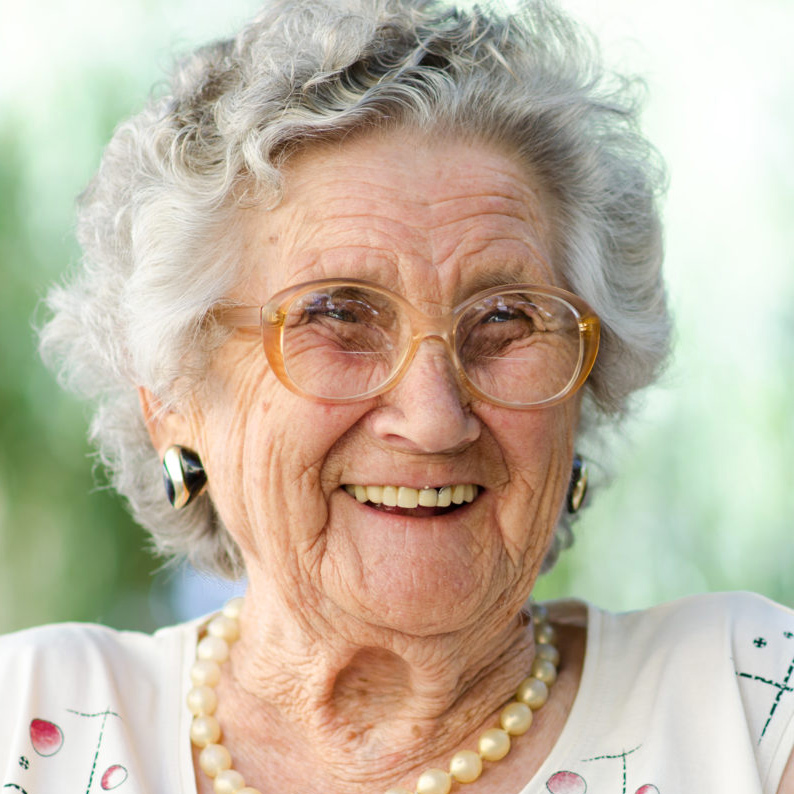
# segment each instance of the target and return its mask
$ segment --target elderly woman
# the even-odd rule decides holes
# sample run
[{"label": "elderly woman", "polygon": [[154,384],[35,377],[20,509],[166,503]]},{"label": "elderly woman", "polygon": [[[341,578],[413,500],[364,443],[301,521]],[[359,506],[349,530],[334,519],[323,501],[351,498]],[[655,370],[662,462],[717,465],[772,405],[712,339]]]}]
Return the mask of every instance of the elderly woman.
[{"label": "elderly woman", "polygon": [[552,793],[794,792],[794,614],[754,596],[706,596],[623,616],[574,602],[524,608],[540,570],[569,542],[569,519],[581,506],[586,480],[577,442],[601,423],[622,417],[631,393],[653,380],[666,355],[669,327],[660,272],[660,232],[655,200],[663,176],[637,128],[631,82],[607,79],[587,41],[565,17],[543,3],[531,3],[515,16],[444,8],[419,0],[370,0],[353,3],[279,0],[231,40],[209,44],[179,65],[168,93],[118,129],[79,210],[83,268],[52,294],[42,347],[68,384],[97,403],[92,432],[115,483],[162,552],[229,576],[247,574],[248,594],[215,617],[144,636],[85,626],[50,627],[16,634],[0,641],[2,786],[31,794],[75,789],[228,794],[445,794],[449,791]]}]

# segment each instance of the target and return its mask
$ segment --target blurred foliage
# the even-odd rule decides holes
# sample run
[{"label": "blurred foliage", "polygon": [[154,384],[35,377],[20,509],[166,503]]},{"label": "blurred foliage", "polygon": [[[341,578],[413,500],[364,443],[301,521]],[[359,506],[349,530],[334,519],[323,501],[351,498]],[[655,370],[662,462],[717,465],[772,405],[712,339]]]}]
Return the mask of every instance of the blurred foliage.
[{"label": "blurred foliage", "polygon": [[[538,586],[539,597],[572,595],[589,598],[613,608],[635,608],[694,591],[736,588],[754,589],[794,606],[793,494],[790,464],[794,455],[794,226],[794,113],[791,50],[783,40],[794,19],[791,6],[769,0],[752,20],[754,35],[742,35],[748,23],[737,0],[728,1],[717,16],[707,3],[673,1],[662,18],[624,0],[607,1],[600,14],[627,27],[647,48],[644,66],[655,75],[649,114],[651,136],[671,163],[672,188],[668,204],[668,278],[680,336],[675,361],[660,387],[647,395],[637,418],[606,439],[592,456],[593,500],[577,527],[577,545]],[[38,360],[31,324],[47,287],[80,257],[71,232],[74,196],[86,185],[116,122],[139,108],[179,35],[178,49],[231,28],[255,3],[245,0],[215,8],[186,0],[78,4],[47,0],[40,19],[40,5],[11,7],[0,34],[0,320],[0,632],[55,619],[97,620],[121,627],[151,628],[186,610],[169,605],[186,599],[183,578],[151,574],[157,565],[144,550],[146,539],[96,473],[86,440],[86,410],[61,392]],[[593,18],[592,3],[563,2],[584,19]],[[699,32],[707,28],[713,38],[705,52]],[[737,92],[746,104],[740,116],[733,103]],[[743,40],[745,49],[738,57],[734,41]]]},{"label": "blurred foliage", "polygon": [[[0,122],[0,197],[0,269],[4,278],[0,300],[0,561],[0,630],[13,630],[43,620],[99,620],[121,626],[148,626],[151,560],[144,550],[144,533],[133,524],[116,497],[100,486],[102,476],[94,477],[82,407],[61,391],[39,361],[31,322],[48,283],[79,255],[69,232],[74,197],[97,162],[100,140],[107,140],[118,117],[130,109],[113,100],[123,80],[104,78],[93,79],[97,100],[89,113],[77,104],[85,136],[79,149],[67,131],[77,92],[63,92],[59,103],[49,107],[43,128],[16,114],[5,114]],[[47,147],[36,150],[46,137]]]}]

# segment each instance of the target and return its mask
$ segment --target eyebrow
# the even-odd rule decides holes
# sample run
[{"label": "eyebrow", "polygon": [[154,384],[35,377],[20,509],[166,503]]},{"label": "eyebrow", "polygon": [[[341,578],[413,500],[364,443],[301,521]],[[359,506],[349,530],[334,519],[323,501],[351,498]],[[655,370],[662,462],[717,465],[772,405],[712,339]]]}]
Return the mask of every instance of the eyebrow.
[{"label": "eyebrow", "polygon": [[493,287],[514,283],[524,283],[526,278],[525,273],[526,269],[526,265],[515,263],[509,264],[500,264],[495,268],[479,273],[472,281],[467,284],[467,291],[471,294]]}]

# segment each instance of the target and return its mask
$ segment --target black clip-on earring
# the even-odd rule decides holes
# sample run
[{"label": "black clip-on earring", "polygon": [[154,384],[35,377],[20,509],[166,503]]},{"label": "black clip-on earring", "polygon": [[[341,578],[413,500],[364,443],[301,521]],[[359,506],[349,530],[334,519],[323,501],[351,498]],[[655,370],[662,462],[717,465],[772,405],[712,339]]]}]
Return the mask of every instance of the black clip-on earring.
[{"label": "black clip-on earring", "polygon": [[581,507],[584,501],[587,492],[588,478],[587,466],[581,456],[578,453],[574,455],[572,466],[572,472],[566,499],[567,510],[571,514],[577,513]]},{"label": "black clip-on earring", "polygon": [[207,482],[207,476],[198,454],[191,450],[178,445],[172,445],[166,451],[163,458],[163,476],[166,493],[170,503],[176,509],[180,509],[191,503],[203,490]]}]

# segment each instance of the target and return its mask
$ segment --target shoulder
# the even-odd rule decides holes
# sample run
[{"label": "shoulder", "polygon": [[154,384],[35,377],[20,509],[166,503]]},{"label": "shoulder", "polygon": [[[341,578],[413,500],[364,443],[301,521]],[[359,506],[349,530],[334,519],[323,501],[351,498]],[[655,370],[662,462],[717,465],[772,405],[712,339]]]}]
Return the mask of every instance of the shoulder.
[{"label": "shoulder", "polygon": [[718,688],[735,691],[748,703],[747,693],[758,693],[758,684],[764,681],[774,682],[774,695],[784,696],[794,707],[794,697],[788,697],[794,690],[794,610],[752,593],[738,592],[700,595],[681,599],[644,610],[614,614],[590,607],[588,616],[589,632],[602,657],[611,663],[640,672],[665,677],[677,670],[704,693]]},{"label": "shoulder", "polygon": [[680,619],[685,617],[694,620],[713,620],[718,617],[723,625],[739,625],[748,620],[786,620],[794,616],[794,610],[775,602],[764,596],[753,592],[738,591],[710,593],[688,596],[631,614],[636,614],[662,618],[673,617]]},{"label": "shoulder", "polygon": [[[749,634],[762,641],[753,647],[768,647],[768,638],[761,636],[765,633],[794,642],[794,637],[787,636],[793,631],[794,610],[755,593],[745,592],[725,592],[689,596],[645,609],[622,612],[613,612],[576,600],[557,601],[548,603],[553,622],[585,628],[599,639],[606,633],[611,637],[634,644],[648,642],[656,645],[686,641],[694,646],[714,649],[719,646],[714,642],[740,642]],[[736,649],[741,653],[746,647],[742,645]]]},{"label": "shoulder", "polygon": [[[689,756],[701,764],[717,747],[731,748],[730,774],[762,780],[762,791],[774,792],[794,743],[794,611],[758,595],[747,593],[720,593],[690,597],[636,612],[613,614],[590,608],[589,621],[602,670],[615,670],[614,687],[624,693],[620,707],[631,701],[631,709],[643,719],[653,720],[666,735],[657,744],[682,758]],[[740,790],[755,791],[748,785]]]},{"label": "shoulder", "polygon": [[609,627],[612,632],[634,643],[639,642],[658,647],[685,645],[691,652],[717,654],[721,657],[737,660],[749,657],[756,658],[761,649],[784,656],[794,655],[794,611],[757,594],[744,592],[707,594],[688,597],[640,611],[612,614],[590,608],[590,619]]},{"label": "shoulder", "polygon": [[6,680],[13,675],[44,677],[49,672],[55,672],[61,679],[69,673],[96,672],[97,668],[108,670],[130,668],[145,671],[153,665],[159,665],[167,658],[180,654],[195,632],[190,624],[168,628],[151,635],[139,632],[121,631],[98,625],[68,623],[49,625],[0,636],[0,672]]},{"label": "shoulder", "polygon": [[186,662],[194,653],[196,630],[192,624],[172,627],[153,634],[116,630],[98,625],[69,623],[52,625],[26,630],[0,637],[0,679],[3,683],[8,711],[19,711],[41,702],[61,702],[65,697],[75,704],[69,708],[89,710],[89,703],[115,703],[121,708],[137,699],[168,691],[181,680]]},{"label": "shoulder", "polygon": [[553,768],[560,769],[548,781],[575,780],[590,789],[618,790],[622,765],[623,791],[740,791],[744,794],[775,794],[794,743],[794,611],[748,592],[693,596],[639,611],[614,613],[572,601],[549,606],[554,621],[587,629],[586,654],[579,688]]},{"label": "shoulder", "polygon": [[189,779],[192,772],[188,744],[183,742],[188,734],[184,704],[188,665],[194,656],[196,624],[186,624],[149,635],[84,624],[59,624],[28,630],[0,637],[0,679],[4,682],[0,721],[0,786],[30,791],[55,791],[67,783],[94,774],[94,766],[101,761],[105,766],[97,771],[103,789],[115,787],[128,778],[138,781],[139,790],[184,790],[178,778]]},{"label": "shoulder", "polygon": [[700,594],[681,598],[645,609],[614,614],[630,623],[634,621],[643,622],[690,621],[710,623],[717,619],[720,625],[736,625],[747,620],[768,619],[776,620],[794,616],[794,610],[755,593],[739,591]]}]

